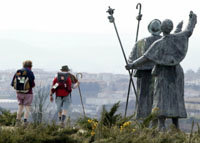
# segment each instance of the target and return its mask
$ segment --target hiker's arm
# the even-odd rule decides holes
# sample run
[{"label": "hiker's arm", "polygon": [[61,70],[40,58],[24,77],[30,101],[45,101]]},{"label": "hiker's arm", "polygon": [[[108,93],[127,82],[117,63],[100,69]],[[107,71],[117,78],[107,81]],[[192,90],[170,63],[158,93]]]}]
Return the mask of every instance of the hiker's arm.
[{"label": "hiker's arm", "polygon": [[32,88],[35,87],[35,83],[33,79],[32,86]]},{"label": "hiker's arm", "polygon": [[16,73],[13,77],[11,84],[12,88],[14,86],[14,82],[16,75]]},{"label": "hiker's arm", "polygon": [[52,87],[50,91],[50,101],[53,102],[54,98],[53,97],[54,92],[55,94],[56,89],[54,87],[57,82],[57,78],[56,77],[53,81]]},{"label": "hiker's arm", "polygon": [[57,86],[56,88],[56,84],[59,84],[57,82],[57,78],[54,78],[52,86],[50,93],[50,97],[51,96],[55,93]]},{"label": "hiker's arm", "polygon": [[35,77],[33,73],[32,74],[33,78],[32,83],[32,88],[35,87]]},{"label": "hiker's arm", "polygon": [[78,80],[75,84],[74,83],[72,88],[74,89],[77,88],[80,84]]},{"label": "hiker's arm", "polygon": [[70,78],[71,80],[72,86],[70,86],[74,89],[77,88],[79,84],[78,80],[73,74],[69,73]]},{"label": "hiker's arm", "polygon": [[75,82],[72,88],[74,89],[78,87],[80,83],[79,83],[78,79],[74,76],[74,82]]},{"label": "hiker's arm", "polygon": [[32,71],[31,70],[28,74],[31,88],[35,87],[35,81],[34,83],[35,77]]}]

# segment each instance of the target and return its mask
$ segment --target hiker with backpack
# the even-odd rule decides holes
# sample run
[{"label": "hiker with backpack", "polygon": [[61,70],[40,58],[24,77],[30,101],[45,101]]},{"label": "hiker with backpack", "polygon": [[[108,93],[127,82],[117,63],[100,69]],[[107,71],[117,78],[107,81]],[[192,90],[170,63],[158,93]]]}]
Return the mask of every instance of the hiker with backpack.
[{"label": "hiker with backpack", "polygon": [[28,124],[27,120],[29,116],[30,109],[33,98],[33,93],[32,88],[35,87],[35,81],[34,83],[35,78],[33,73],[31,69],[32,69],[32,61],[28,60],[27,60],[23,62],[23,67],[22,69],[18,69],[13,78],[12,83],[11,81],[11,86],[16,90],[17,98],[19,104],[18,107],[16,123],[17,126],[20,125],[21,121],[21,117],[23,112],[24,107],[25,108],[24,119],[24,124],[26,125]]},{"label": "hiker with backpack", "polygon": [[55,78],[54,78],[52,87],[50,93],[50,100],[52,103],[54,99],[53,96],[54,92],[56,95],[55,102],[56,102],[58,114],[59,120],[61,126],[64,127],[65,125],[64,123],[66,118],[67,112],[68,111],[71,104],[71,99],[70,95],[72,90],[72,83],[77,83],[78,85],[78,81],[70,72],[69,74],[69,69],[67,65],[63,66],[62,65],[61,72],[58,72]]}]

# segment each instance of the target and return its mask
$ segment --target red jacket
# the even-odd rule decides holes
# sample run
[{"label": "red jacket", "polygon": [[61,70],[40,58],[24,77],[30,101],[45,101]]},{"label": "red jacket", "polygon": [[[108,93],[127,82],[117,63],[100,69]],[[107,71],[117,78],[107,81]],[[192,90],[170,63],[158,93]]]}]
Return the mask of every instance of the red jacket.
[{"label": "red jacket", "polygon": [[52,93],[56,93],[56,96],[68,96],[71,92],[72,91],[71,86],[71,81],[70,77],[67,78],[66,83],[59,83],[56,76],[53,81],[53,87],[57,82],[58,85],[56,89],[53,88],[51,89]]}]

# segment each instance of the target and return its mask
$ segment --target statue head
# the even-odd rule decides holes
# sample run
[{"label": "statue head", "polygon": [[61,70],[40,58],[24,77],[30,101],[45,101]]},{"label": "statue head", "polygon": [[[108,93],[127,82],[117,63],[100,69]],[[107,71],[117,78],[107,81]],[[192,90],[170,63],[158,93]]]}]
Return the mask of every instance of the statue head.
[{"label": "statue head", "polygon": [[153,35],[160,35],[161,31],[161,21],[157,19],[155,19],[151,21],[148,26],[148,31]]},{"label": "statue head", "polygon": [[173,26],[173,22],[169,19],[167,19],[163,21],[161,25],[161,31],[162,31],[164,35],[166,35],[170,34],[171,30],[172,32]]}]

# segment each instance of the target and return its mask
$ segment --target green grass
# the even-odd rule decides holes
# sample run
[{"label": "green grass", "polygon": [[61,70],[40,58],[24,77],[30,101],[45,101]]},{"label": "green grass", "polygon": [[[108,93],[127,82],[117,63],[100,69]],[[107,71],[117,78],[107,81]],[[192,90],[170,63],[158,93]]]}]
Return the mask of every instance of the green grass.
[{"label": "green grass", "polygon": [[2,114],[0,116],[0,125],[10,126],[15,124],[16,120],[17,113],[11,113],[10,111],[4,110],[0,112],[2,112]]},{"label": "green grass", "polygon": [[[117,110],[119,106],[119,103],[117,103],[108,111],[104,106],[101,116],[99,120],[95,119],[91,119],[87,117],[78,119],[74,125],[68,126],[65,128],[61,128],[57,125],[53,123],[51,124],[42,124],[38,125],[34,124],[31,124],[25,128],[24,126],[18,127],[14,127],[13,125],[15,114],[11,114],[10,112],[6,112],[0,117],[4,117],[0,121],[0,125],[4,125],[0,129],[0,143],[200,143],[200,128],[198,124],[192,124],[190,133],[186,133],[176,129],[172,126],[165,132],[160,132],[155,128],[148,128],[151,121],[155,119],[156,115],[154,114],[151,115],[142,122],[139,122],[133,119],[132,120],[133,115],[126,118],[122,118],[121,114],[117,114]],[[194,126],[196,126],[198,130],[193,131]]]}]

